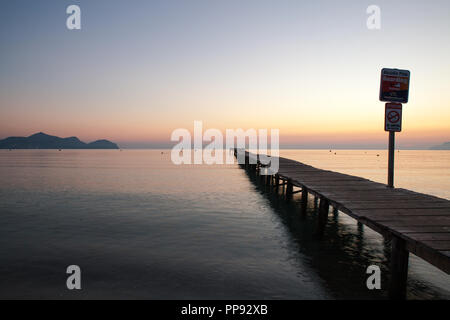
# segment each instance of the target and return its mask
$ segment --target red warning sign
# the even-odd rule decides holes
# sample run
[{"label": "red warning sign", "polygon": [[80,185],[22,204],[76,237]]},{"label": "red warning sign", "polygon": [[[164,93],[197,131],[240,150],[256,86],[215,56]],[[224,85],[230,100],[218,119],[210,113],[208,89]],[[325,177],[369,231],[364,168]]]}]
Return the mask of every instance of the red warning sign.
[{"label": "red warning sign", "polygon": [[385,108],[385,131],[401,132],[402,126],[402,104],[396,103],[386,103]]},{"label": "red warning sign", "polygon": [[380,101],[402,103],[407,103],[409,95],[410,73],[411,72],[407,70],[391,69],[384,68],[381,72],[380,97]]}]

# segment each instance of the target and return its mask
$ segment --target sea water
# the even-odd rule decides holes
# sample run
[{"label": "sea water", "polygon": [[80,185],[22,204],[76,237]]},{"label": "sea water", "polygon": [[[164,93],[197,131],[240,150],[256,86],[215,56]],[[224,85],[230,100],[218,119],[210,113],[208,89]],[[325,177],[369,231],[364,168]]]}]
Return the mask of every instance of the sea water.
[{"label": "sea water", "polygon": [[[259,185],[254,178],[236,165],[204,165],[174,166],[170,159],[170,150],[0,150],[0,298],[46,298],[183,299],[378,299],[387,297],[389,247],[380,235],[366,227],[359,228],[354,220],[341,213],[338,217],[330,215],[324,239],[320,240],[315,237],[316,222],[312,204],[306,220],[298,215],[298,197],[291,204]],[[396,154],[396,185],[402,187],[450,199],[450,151],[402,151]],[[386,151],[281,150],[281,155],[322,168],[353,174],[381,182],[386,181]],[[408,285],[408,297],[414,299],[448,299],[450,295],[450,279],[446,274],[411,254]],[[368,290],[366,284],[368,265],[380,265],[382,273],[382,290]],[[75,264],[81,268],[81,290],[68,290],[66,286],[66,268]]]}]

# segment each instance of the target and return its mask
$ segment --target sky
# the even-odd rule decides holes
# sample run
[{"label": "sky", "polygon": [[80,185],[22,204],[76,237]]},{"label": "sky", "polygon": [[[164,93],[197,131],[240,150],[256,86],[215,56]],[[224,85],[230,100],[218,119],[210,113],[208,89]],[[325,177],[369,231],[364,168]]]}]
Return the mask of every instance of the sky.
[{"label": "sky", "polygon": [[[403,108],[403,131],[397,135],[397,147],[402,148],[427,148],[450,140],[450,1],[375,0],[311,1],[289,0],[144,0],[60,0],[48,1],[2,0],[0,15],[0,137],[27,136],[40,131],[61,137],[76,136],[87,142],[105,138],[128,148],[171,146],[170,137],[174,129],[183,128],[193,131],[194,120],[201,120],[205,129],[279,129],[281,147],[322,148],[386,148],[388,135],[384,130],[384,103],[378,100],[380,72],[383,67],[411,70],[410,100]],[[81,30],[69,30],[66,26],[66,8],[74,3],[81,8]],[[381,30],[369,30],[366,25],[368,5],[378,5],[381,10]]]}]

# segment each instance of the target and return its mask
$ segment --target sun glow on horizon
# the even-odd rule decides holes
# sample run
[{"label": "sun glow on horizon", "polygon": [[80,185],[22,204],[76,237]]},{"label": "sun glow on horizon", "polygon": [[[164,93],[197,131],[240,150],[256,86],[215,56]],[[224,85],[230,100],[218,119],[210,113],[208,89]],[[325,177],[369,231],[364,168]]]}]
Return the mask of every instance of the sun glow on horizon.
[{"label": "sun glow on horizon", "polygon": [[[385,144],[384,119],[384,103],[378,101],[380,71],[384,66],[411,70],[410,102],[403,109],[403,132],[398,135],[398,144],[413,147],[426,147],[450,140],[450,25],[450,3],[443,1],[433,6],[423,1],[393,2],[380,0],[383,23],[381,30],[373,31],[366,29],[366,5],[354,0],[344,7],[331,0],[319,3],[283,2],[276,6],[264,1],[243,3],[238,1],[216,2],[180,2],[175,5],[142,2],[138,6],[115,2],[106,16],[104,8],[105,1],[79,1],[88,20],[80,32],[67,31],[59,19],[59,7],[48,1],[33,5],[28,13],[11,3],[4,9],[11,17],[0,20],[1,30],[11,30],[1,35],[3,48],[1,65],[4,71],[0,76],[0,138],[29,135],[40,131],[59,136],[77,136],[84,141],[106,139],[127,145],[169,145],[171,132],[178,128],[192,129],[194,120],[201,120],[207,128],[228,129],[280,129],[280,144],[309,146],[330,144],[379,146]],[[32,26],[22,22],[31,17],[35,21]],[[13,15],[20,15],[21,19],[12,19]]]}]

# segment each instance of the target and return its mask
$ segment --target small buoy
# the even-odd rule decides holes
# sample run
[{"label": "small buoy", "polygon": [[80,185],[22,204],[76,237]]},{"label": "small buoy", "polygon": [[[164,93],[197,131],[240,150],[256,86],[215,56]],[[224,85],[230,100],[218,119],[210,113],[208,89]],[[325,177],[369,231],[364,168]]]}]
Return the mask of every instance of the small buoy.
[{"label": "small buoy", "polygon": [[336,155],[338,153],[335,152],[334,154]]},{"label": "small buoy", "polygon": [[377,158],[378,157],[381,155],[377,154]]}]

